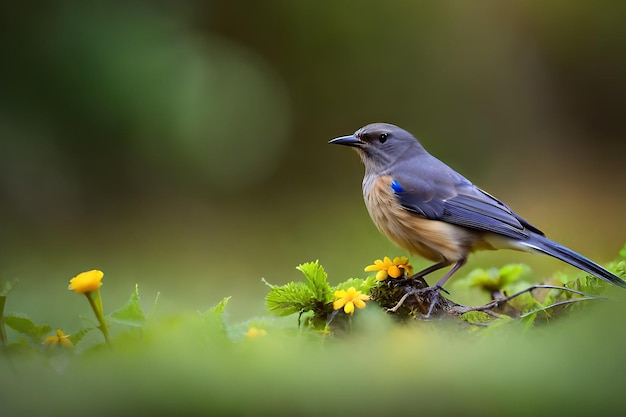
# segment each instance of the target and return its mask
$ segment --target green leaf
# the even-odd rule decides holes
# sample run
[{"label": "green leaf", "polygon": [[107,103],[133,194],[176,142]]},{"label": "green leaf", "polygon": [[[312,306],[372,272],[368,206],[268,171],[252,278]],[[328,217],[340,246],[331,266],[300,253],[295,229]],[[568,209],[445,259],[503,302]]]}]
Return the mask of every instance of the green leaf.
[{"label": "green leaf", "polygon": [[318,261],[301,264],[296,268],[304,274],[306,278],[308,288],[310,289],[315,301],[326,304],[333,300],[333,295],[332,290],[327,280],[327,274],[323,268],[319,263],[319,261]]},{"label": "green leaf", "polygon": [[19,280],[16,279],[12,280],[8,280],[0,282],[0,297],[4,297],[8,296],[8,295],[16,285],[18,281]]},{"label": "green leaf", "polygon": [[70,335],[69,338],[71,342],[75,345],[77,345],[87,333],[96,328],[97,327],[87,327],[89,328],[84,328],[77,332]]},{"label": "green leaf", "polygon": [[143,312],[139,303],[138,285],[136,283],[135,289],[127,303],[123,307],[109,315],[109,318],[113,321],[122,324],[134,327],[140,327],[144,325],[146,320]]},{"label": "green leaf", "polygon": [[23,315],[13,314],[9,314],[3,318],[3,322],[9,327],[15,331],[31,338],[36,343],[41,343],[43,339],[51,330],[50,326],[46,325],[36,325],[27,317]]},{"label": "green leaf", "polygon": [[571,298],[574,293],[566,292],[562,291],[564,290],[554,289],[543,289],[543,298],[540,297],[540,294],[537,294],[537,290],[532,296],[539,302],[541,306],[546,306],[554,304],[562,299]]},{"label": "green leaf", "polygon": [[494,318],[485,313],[481,311],[470,311],[462,314],[460,318],[472,324],[477,324],[488,323],[494,320]]},{"label": "green leaf", "polygon": [[482,289],[486,289],[490,291],[493,289],[499,289],[498,275],[498,271],[495,267],[488,270],[480,268],[472,270],[472,271],[464,277],[456,281],[455,285],[459,288],[464,288],[479,287]]},{"label": "green leaf", "polygon": [[588,294],[597,295],[601,293],[606,284],[604,281],[588,275],[587,275],[576,278],[578,279],[567,282],[565,286]]},{"label": "green leaf", "polygon": [[515,285],[520,282],[523,275],[530,271],[529,267],[523,264],[507,264],[499,269],[495,268],[491,268],[487,270],[480,268],[473,270],[465,277],[458,281],[456,285],[461,288],[478,287],[488,292],[503,290]]},{"label": "green leaf", "polygon": [[621,257],[626,258],[626,243],[623,248],[619,251],[619,253]]},{"label": "green leaf", "polygon": [[333,292],[339,290],[346,290],[353,286],[357,291],[360,291],[364,294],[369,295],[372,287],[378,283],[375,276],[370,276],[364,280],[359,278],[351,278],[339,284],[333,288]]},{"label": "green leaf", "polygon": [[10,281],[7,280],[0,283],[0,345],[2,346],[6,345],[8,341],[5,328],[3,322],[4,313],[6,301],[8,295],[17,283],[17,279]]},{"label": "green leaf", "polygon": [[520,281],[523,275],[530,271],[530,269],[527,265],[523,264],[507,264],[500,268],[498,272],[500,279],[502,283],[503,287],[513,284]]},{"label": "green leaf", "polygon": [[227,305],[231,297],[225,297],[217,304],[206,312],[203,314],[213,314],[221,316],[224,312]]},{"label": "green leaf", "polygon": [[208,310],[203,313],[201,313],[201,317],[208,326],[208,328],[211,334],[218,334],[221,336],[226,336],[226,326],[223,318],[226,306],[228,303],[231,297],[225,297],[217,304]]},{"label": "green leaf", "polygon": [[537,299],[533,296],[534,292],[524,291],[533,285],[524,281],[516,281],[506,286],[506,291],[507,295],[512,295],[521,292],[521,294],[508,301],[507,304],[519,312],[526,312],[542,306]]},{"label": "green leaf", "polygon": [[306,284],[291,282],[282,286],[271,286],[271,291],[265,296],[266,305],[271,312],[279,316],[285,316],[298,313],[311,309],[313,295],[310,289]]},{"label": "green leaf", "polygon": [[626,261],[620,261],[614,266],[614,270],[617,275],[623,278],[626,278]]},{"label": "green leaf", "polygon": [[492,320],[487,327],[481,328],[480,334],[484,337],[488,336],[491,333],[496,332],[503,327],[511,325],[520,324],[517,320],[506,315],[498,315],[498,319]]}]

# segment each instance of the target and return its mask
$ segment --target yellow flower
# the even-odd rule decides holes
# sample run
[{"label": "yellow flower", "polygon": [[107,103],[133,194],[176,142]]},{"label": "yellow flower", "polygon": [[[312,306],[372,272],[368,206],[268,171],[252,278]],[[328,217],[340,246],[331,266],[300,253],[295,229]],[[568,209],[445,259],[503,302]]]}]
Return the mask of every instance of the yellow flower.
[{"label": "yellow flower", "polygon": [[57,328],[56,331],[56,336],[49,336],[44,339],[43,343],[50,347],[55,346],[60,344],[62,346],[69,349],[73,347],[73,343],[69,339],[70,335],[66,335],[61,329]]},{"label": "yellow flower", "polygon": [[405,272],[410,275],[412,271],[412,268],[407,257],[395,257],[392,262],[389,257],[384,257],[384,260],[375,260],[373,265],[368,266],[363,270],[366,272],[378,271],[375,278],[379,281],[387,279],[388,277],[397,278],[404,276]]},{"label": "yellow flower", "polygon": [[99,270],[90,270],[79,274],[70,280],[70,283],[68,289],[74,291],[79,294],[83,294],[95,291],[99,289],[102,284],[103,272]]},{"label": "yellow flower", "polygon": [[248,331],[245,336],[250,339],[258,337],[266,336],[267,334],[266,330],[262,329],[258,329],[257,327],[252,326]]},{"label": "yellow flower", "polygon": [[345,313],[350,314],[354,313],[355,307],[361,309],[366,306],[365,302],[371,298],[369,296],[364,294],[363,295],[361,291],[357,291],[354,287],[350,287],[347,291],[345,290],[339,290],[334,292],[335,300],[333,303],[333,309],[337,310],[343,307]]},{"label": "yellow flower", "polygon": [[80,294],[85,295],[99,323],[98,327],[102,333],[106,342],[110,345],[106,320],[105,319],[102,302],[101,293],[99,289],[102,285],[103,272],[99,270],[90,270],[79,274],[72,278],[68,287],[68,289]]}]

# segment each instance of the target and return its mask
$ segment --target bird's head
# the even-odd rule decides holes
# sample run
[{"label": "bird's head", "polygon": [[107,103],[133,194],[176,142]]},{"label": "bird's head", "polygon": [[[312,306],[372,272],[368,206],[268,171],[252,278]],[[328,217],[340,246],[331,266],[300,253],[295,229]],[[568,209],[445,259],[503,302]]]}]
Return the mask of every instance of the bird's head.
[{"label": "bird's head", "polygon": [[356,131],[353,135],[344,136],[333,139],[328,142],[331,144],[338,144],[353,147],[360,156],[365,166],[367,171],[375,172],[379,173],[388,169],[401,157],[407,157],[417,153],[424,152],[424,150],[415,137],[405,130],[392,124],[382,123],[374,123],[365,126]]}]

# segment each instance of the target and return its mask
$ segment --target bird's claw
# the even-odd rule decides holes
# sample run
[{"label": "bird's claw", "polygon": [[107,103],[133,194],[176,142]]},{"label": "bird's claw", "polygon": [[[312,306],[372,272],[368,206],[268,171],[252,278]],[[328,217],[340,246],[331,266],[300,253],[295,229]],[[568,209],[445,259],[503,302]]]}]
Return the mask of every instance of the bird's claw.
[{"label": "bird's claw", "polygon": [[427,319],[430,318],[436,306],[439,301],[441,296],[439,290],[443,291],[448,294],[450,293],[438,284],[434,286],[428,287],[422,289],[417,292],[423,294],[427,294],[428,301],[429,305],[427,313],[423,317]]},{"label": "bird's claw", "polygon": [[444,291],[447,295],[449,292],[439,285],[418,289],[413,289],[404,294],[395,306],[386,310],[389,313],[395,313],[404,303],[407,298],[412,295],[418,295],[427,294],[427,299],[429,304],[428,311],[424,316],[426,318],[430,318],[441,296],[439,291]]}]

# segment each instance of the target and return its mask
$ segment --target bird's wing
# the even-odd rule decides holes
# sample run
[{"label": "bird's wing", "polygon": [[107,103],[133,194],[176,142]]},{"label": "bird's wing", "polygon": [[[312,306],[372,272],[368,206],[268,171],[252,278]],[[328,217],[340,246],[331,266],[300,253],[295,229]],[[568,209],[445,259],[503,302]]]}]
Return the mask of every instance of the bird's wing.
[{"label": "bird's wing", "polygon": [[530,233],[544,234],[539,230],[510,210],[506,205],[494,197],[476,187],[463,178],[461,183],[447,189],[432,187],[417,189],[402,186],[400,182],[394,181],[392,188],[403,208],[430,219],[443,221],[472,229],[490,232],[518,239],[527,239]]}]

